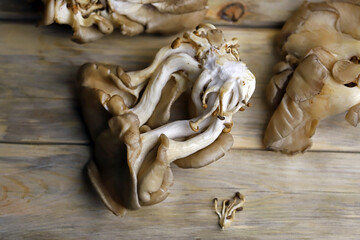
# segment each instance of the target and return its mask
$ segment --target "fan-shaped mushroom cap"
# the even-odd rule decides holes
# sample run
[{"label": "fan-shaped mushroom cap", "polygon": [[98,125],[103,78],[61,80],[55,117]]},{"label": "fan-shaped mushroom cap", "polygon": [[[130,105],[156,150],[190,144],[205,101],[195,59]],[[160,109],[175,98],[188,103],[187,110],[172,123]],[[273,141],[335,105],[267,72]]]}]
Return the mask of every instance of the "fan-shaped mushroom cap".
[{"label": "fan-shaped mushroom cap", "polygon": [[270,120],[264,136],[264,143],[267,148],[288,153],[304,152],[312,146],[311,138],[314,133],[319,121],[329,116],[349,110],[346,118],[351,124],[356,126],[358,122],[358,105],[360,101],[360,89],[359,85],[360,67],[358,60],[360,55],[359,23],[360,19],[360,5],[358,1],[346,0],[340,0],[323,3],[305,3],[284,26],[279,36],[278,42],[285,60],[275,67],[275,73],[267,88],[267,97],[272,106],[277,107]]},{"label": "fan-shaped mushroom cap", "polygon": [[141,150],[141,143],[139,139],[140,136],[137,117],[133,113],[128,113],[121,116],[114,117],[109,120],[109,129],[103,131],[95,141],[95,155],[96,161],[89,164],[88,169],[90,178],[97,191],[109,209],[117,215],[125,214],[123,208],[130,209],[136,209],[140,207],[137,192],[137,178],[134,169],[134,163]]}]

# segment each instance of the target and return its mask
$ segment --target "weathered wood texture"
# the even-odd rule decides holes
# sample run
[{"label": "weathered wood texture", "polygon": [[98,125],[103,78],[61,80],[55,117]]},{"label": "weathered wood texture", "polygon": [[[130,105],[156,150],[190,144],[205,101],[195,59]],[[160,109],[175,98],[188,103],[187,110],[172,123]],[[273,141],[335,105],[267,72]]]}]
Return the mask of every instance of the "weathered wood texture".
[{"label": "weathered wood texture", "polygon": [[[288,19],[292,12],[302,4],[303,0],[270,0],[272,1],[264,0],[208,0],[209,9],[207,15],[207,21],[217,24],[223,25],[261,27],[279,27]],[[37,21],[41,19],[41,14],[39,8],[34,4],[29,2],[36,2],[36,0],[2,0],[0,3],[0,20],[35,20]],[[308,2],[318,2],[322,0],[311,0]]]},{"label": "weathered wood texture", "polygon": [[[360,233],[359,223],[360,219],[360,194],[358,190],[360,179],[360,168],[356,154],[322,153],[307,153],[306,159],[301,155],[290,158],[284,155],[271,152],[240,150],[231,150],[224,158],[213,164],[199,170],[186,170],[171,166],[174,172],[175,182],[171,189],[171,194],[165,201],[157,205],[130,212],[124,217],[117,217],[108,212],[88,184],[82,173],[82,167],[90,157],[88,147],[63,145],[43,146],[0,144],[0,226],[0,239],[7,239],[186,239],[357,239]],[[221,200],[232,196],[235,191],[240,191],[248,197],[244,210],[238,213],[231,229],[221,231],[217,224],[217,216],[214,212],[212,200],[215,196]]]},{"label": "weathered wood texture", "polygon": [[[173,166],[175,181],[170,195],[163,203],[131,212],[122,218],[112,215],[104,206],[84,176],[83,166],[91,157],[91,145],[81,118],[74,88],[74,81],[78,67],[86,62],[98,62],[121,65],[128,70],[142,69],[150,63],[158,49],[173,40],[174,36],[158,36],[144,35],[131,38],[122,36],[118,31],[95,42],[81,46],[70,41],[72,30],[66,26],[34,27],[40,15],[24,0],[1,0],[0,5],[0,239],[214,239],[360,239],[360,153],[359,128],[353,128],[343,120],[344,113],[321,122],[313,139],[314,145],[311,152],[293,157],[263,150],[262,137],[270,112],[264,100],[265,87],[272,74],[272,69],[277,60],[273,45],[273,38],[278,32],[278,27],[302,1],[298,0],[244,1],[209,0],[208,21],[221,25],[226,35],[239,37],[241,57],[257,77],[257,89],[252,99],[253,107],[235,115],[233,132],[235,140],[233,148],[224,158],[202,169],[186,170]],[[217,196],[220,200],[231,197],[237,191],[241,191],[247,198],[244,210],[238,213],[232,227],[222,232],[217,224],[217,217],[213,210],[212,199]],[[224,16],[218,13],[226,9]],[[243,7],[244,13],[239,12]]]},{"label": "weathered wood texture", "polygon": [[[118,32],[92,43],[84,45],[75,44],[69,40],[71,30],[59,26],[37,28],[30,24],[8,23],[0,25],[0,32],[7,32],[0,40],[0,46],[3,46],[0,55],[0,71],[1,75],[0,104],[1,108],[0,115],[0,141],[11,143],[21,142],[26,143],[58,143],[87,144],[88,140],[79,114],[74,89],[74,81],[78,67],[85,62],[99,62],[111,64],[118,64],[129,70],[141,69],[149,64],[159,48],[170,43],[175,37],[136,36],[132,38],[121,36]],[[232,132],[235,139],[234,148],[257,149],[263,149],[262,136],[268,120],[270,112],[263,98],[266,85],[270,78],[277,59],[273,46],[273,39],[278,30],[268,29],[237,29],[225,27],[223,29],[227,36],[235,36],[239,38],[241,58],[255,74],[257,79],[257,88],[252,99],[253,107],[249,110],[236,114],[234,119],[235,126]],[[344,119],[344,113],[321,122],[314,139],[314,145],[312,149],[316,151],[321,150],[360,152],[360,142],[358,138],[360,130],[349,125]]]}]

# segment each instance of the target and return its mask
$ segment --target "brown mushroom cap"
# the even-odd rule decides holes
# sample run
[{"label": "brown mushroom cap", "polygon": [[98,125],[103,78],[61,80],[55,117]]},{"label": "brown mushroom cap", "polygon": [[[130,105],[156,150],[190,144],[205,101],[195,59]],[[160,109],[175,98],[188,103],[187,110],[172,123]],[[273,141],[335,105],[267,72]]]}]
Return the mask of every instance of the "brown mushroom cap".
[{"label": "brown mushroom cap", "polygon": [[278,41],[285,61],[279,63],[275,68],[275,73],[266,90],[268,100],[273,106],[277,107],[270,120],[264,135],[264,143],[267,148],[292,154],[305,151],[312,145],[311,138],[315,131],[319,121],[329,116],[343,112],[349,109],[346,118],[352,125],[356,126],[359,120],[359,114],[360,90],[358,86],[360,72],[360,68],[357,60],[360,55],[359,23],[360,19],[360,2],[351,0],[336,0],[323,3],[304,3],[294,15],[284,26],[279,36]]},{"label": "brown mushroom cap", "polygon": [[49,25],[53,23],[54,22],[55,10],[55,0],[43,0],[44,6],[45,4],[43,17],[41,23],[41,24],[45,25]]},{"label": "brown mushroom cap", "polygon": [[357,126],[360,121],[360,104],[358,104],[349,109],[349,110],[346,115],[345,119],[352,125],[355,127]]},{"label": "brown mushroom cap", "polygon": [[295,102],[299,102],[307,100],[311,98],[320,93],[324,85],[324,79],[328,76],[328,72],[326,68],[320,63],[316,55],[312,54],[314,55],[310,55],[303,60],[296,69],[288,85],[287,86],[286,91],[290,98],[292,98]]},{"label": "brown mushroom cap", "polygon": [[277,37],[276,42],[279,50],[281,50],[288,39],[288,37],[297,31],[299,27],[301,27],[306,20],[308,19],[312,12],[317,11],[326,11],[331,12],[336,14],[337,10],[333,7],[326,3],[313,3],[305,2],[291,17],[284,25],[280,33]]},{"label": "brown mushroom cap", "polygon": [[280,104],[273,114],[268,124],[264,137],[264,143],[266,147],[272,150],[279,151],[290,154],[306,151],[312,144],[311,138],[315,131],[317,124],[316,120],[312,121],[309,117],[307,113],[302,110],[298,103],[294,101],[286,94],[285,94]]},{"label": "brown mushroom cap", "polygon": [[159,138],[159,142],[148,155],[143,164],[138,174],[139,184],[138,188],[139,194],[139,198],[141,205],[145,206],[155,204],[160,202],[164,200],[169,194],[168,189],[173,183],[173,175],[167,160],[167,152],[169,145],[169,140],[166,135],[162,134]]},{"label": "brown mushroom cap", "polygon": [[99,174],[90,175],[91,180],[96,187],[96,189],[106,204],[109,209],[117,215],[123,214],[122,206],[127,209],[138,209],[140,206],[137,193],[137,178],[134,169],[134,162],[141,150],[141,145],[139,140],[140,132],[139,134],[138,121],[136,115],[129,113],[124,115],[111,118],[109,121],[109,129],[102,132],[95,142],[95,164],[89,167],[89,171],[94,171],[95,166]]},{"label": "brown mushroom cap", "polygon": [[337,81],[343,84],[347,84],[352,82],[356,84],[357,84],[360,78],[360,64],[355,64],[352,62],[348,60],[340,60],[335,63],[332,70],[332,73],[336,81]]}]

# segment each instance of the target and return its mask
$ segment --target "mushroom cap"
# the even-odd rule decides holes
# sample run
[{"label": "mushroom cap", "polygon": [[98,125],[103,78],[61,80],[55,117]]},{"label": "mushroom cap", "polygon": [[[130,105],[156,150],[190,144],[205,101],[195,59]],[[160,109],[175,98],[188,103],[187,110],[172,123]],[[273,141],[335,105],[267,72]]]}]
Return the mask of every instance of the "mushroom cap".
[{"label": "mushroom cap", "polygon": [[140,135],[138,125],[139,123],[136,116],[130,112],[121,116],[114,117],[109,120],[109,129],[104,130],[95,141],[95,163],[99,178],[90,175],[91,181],[102,188],[96,188],[99,194],[107,205],[107,207],[117,215],[122,213],[117,210],[122,206],[127,209],[136,209],[140,208],[137,192],[137,178],[134,169],[134,161],[139,154],[141,149]]},{"label": "mushroom cap", "polygon": [[[126,113],[128,106],[133,105],[134,98],[129,94],[117,88],[110,76],[110,72],[114,74],[116,68],[112,67],[108,68],[103,65],[89,64],[85,64],[80,68],[78,76],[77,87],[80,97],[83,114],[92,138],[95,143],[95,158],[88,166],[89,177],[102,199],[109,209],[117,215],[123,215],[126,209],[136,209],[140,207],[137,194],[137,178],[133,166],[141,148],[139,125],[137,116],[131,113]],[[121,96],[128,97],[126,102]]]},{"label": "mushroom cap", "polygon": [[352,125],[356,126],[359,120],[360,89],[358,85],[360,73],[360,66],[357,60],[360,55],[360,40],[359,36],[360,6],[359,1],[345,0],[338,0],[321,3],[304,3],[294,15],[288,21],[284,26],[278,38],[278,45],[282,52],[284,60],[274,67],[275,73],[266,90],[268,101],[276,108],[270,120],[264,135],[264,143],[267,148],[291,154],[305,151],[310,148],[312,143],[311,138],[314,134],[319,121],[329,116],[349,110],[346,118]]}]

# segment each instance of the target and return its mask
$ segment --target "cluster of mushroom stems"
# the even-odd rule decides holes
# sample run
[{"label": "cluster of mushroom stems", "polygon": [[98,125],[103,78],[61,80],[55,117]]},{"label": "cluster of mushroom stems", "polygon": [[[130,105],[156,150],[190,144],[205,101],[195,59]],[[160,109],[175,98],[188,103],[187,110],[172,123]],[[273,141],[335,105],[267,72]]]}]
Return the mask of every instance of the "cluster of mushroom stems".
[{"label": "cluster of mushroom stems", "polygon": [[[90,176],[98,191],[109,208],[119,215],[123,213],[114,206],[109,199],[115,197],[110,195],[120,194],[118,204],[130,209],[135,209],[145,205],[155,204],[165,199],[173,180],[170,164],[174,161],[179,167],[189,168],[197,168],[207,165],[221,157],[229,150],[232,145],[233,140],[230,132],[233,125],[232,115],[250,105],[249,101],[255,89],[255,78],[243,62],[239,58],[237,39],[226,41],[222,32],[210,24],[200,24],[195,31],[187,32],[181,37],[175,39],[173,43],[160,49],[151,65],[143,70],[126,72],[120,66],[112,69],[104,66],[92,64],[85,65],[80,72],[79,82],[82,89],[92,89],[102,96],[98,98],[102,106],[111,115],[107,119],[109,128],[103,127],[104,134],[91,134],[96,146],[98,145],[96,164],[90,168]],[[127,193],[118,193],[124,191],[122,185],[114,186],[115,180],[101,173],[103,162],[126,161],[129,167],[132,197]],[[127,159],[117,159],[121,153],[109,149],[108,145],[102,146],[103,142],[111,141],[112,138],[126,145]],[[178,111],[172,107],[182,94],[188,96],[188,110]],[[86,111],[89,101],[82,102],[85,119],[89,115]],[[185,119],[172,120],[172,115],[185,116]],[[88,126],[91,132],[92,124],[92,119],[88,119]],[[91,171],[99,171],[98,175],[92,175]],[[108,154],[110,150],[116,152]],[[92,169],[96,165],[98,169]]]},{"label": "cluster of mushroom stems", "polygon": [[64,0],[42,0],[45,5],[42,23],[46,25],[52,24],[53,22],[70,25],[74,31],[73,40],[77,42],[82,43],[93,41],[113,32],[114,28],[119,28],[124,35],[133,36],[144,32],[151,33],[164,33],[166,34],[179,32],[189,28],[192,28],[202,21],[207,11],[207,0],[188,0],[184,1],[162,0]]}]

